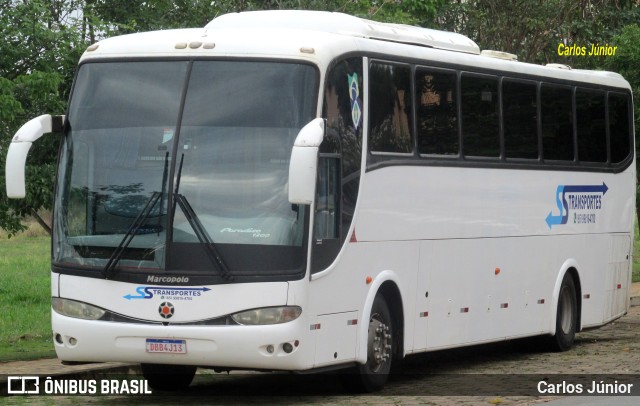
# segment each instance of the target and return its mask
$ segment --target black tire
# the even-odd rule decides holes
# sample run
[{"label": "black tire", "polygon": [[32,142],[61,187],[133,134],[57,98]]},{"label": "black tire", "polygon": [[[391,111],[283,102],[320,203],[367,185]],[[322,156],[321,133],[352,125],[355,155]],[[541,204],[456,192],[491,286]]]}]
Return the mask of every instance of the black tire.
[{"label": "black tire", "polygon": [[577,295],[574,281],[571,275],[567,273],[564,277],[559,292],[556,320],[556,332],[551,338],[551,346],[554,351],[562,352],[570,349],[573,345],[577,329],[578,311]]},{"label": "black tire", "polygon": [[387,382],[398,343],[395,341],[399,334],[395,334],[395,326],[388,306],[385,299],[382,295],[378,295],[374,300],[371,311],[367,344],[367,363],[357,366],[351,375],[348,383],[351,389],[357,392],[374,392],[382,389]]},{"label": "black tire", "polygon": [[197,367],[185,365],[147,364],[141,364],[141,369],[144,377],[152,389],[160,391],[182,391],[187,389],[191,383],[195,375]]}]

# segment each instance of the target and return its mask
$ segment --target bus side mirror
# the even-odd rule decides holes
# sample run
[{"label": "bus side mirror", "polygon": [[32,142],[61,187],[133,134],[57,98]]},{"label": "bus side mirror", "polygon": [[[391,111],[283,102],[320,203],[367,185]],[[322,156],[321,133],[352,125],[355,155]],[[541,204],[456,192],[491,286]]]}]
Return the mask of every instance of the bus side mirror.
[{"label": "bus side mirror", "polygon": [[289,169],[289,202],[293,204],[302,204],[309,205],[313,203],[315,192],[319,147],[324,137],[325,131],[325,121],[321,118],[316,118],[303,127],[297,135],[292,151]]},{"label": "bus side mirror", "polygon": [[20,128],[16,133],[11,142],[7,153],[5,170],[6,190],[8,198],[19,199],[25,197],[25,168],[27,155],[32,144],[44,134],[54,132],[61,132],[64,120],[64,116],[41,115],[29,121]]}]

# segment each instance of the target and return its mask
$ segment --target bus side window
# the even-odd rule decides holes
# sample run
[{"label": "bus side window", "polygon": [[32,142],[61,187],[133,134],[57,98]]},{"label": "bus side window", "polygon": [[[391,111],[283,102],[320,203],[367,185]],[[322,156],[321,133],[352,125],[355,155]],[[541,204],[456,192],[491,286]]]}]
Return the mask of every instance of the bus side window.
[{"label": "bus side window", "polygon": [[420,154],[457,156],[459,152],[459,144],[457,110],[458,99],[456,86],[457,80],[455,71],[435,70],[427,68],[417,68],[416,73],[416,106],[418,149]]},{"label": "bus side window", "polygon": [[409,154],[413,152],[412,128],[412,110],[411,67],[403,65],[379,62],[371,62],[370,69],[370,114],[369,118],[370,124],[370,150],[374,153],[402,153]]},{"label": "bus side window", "polygon": [[570,87],[551,84],[543,83],[541,89],[541,117],[543,149],[543,158],[546,160],[555,160],[574,161],[573,125],[572,102],[572,90]]},{"label": "bus side window", "polygon": [[340,159],[337,157],[328,157],[320,155],[318,165],[317,192],[314,222],[314,238],[317,243],[327,239],[339,239],[340,188]]},{"label": "bus side window", "polygon": [[498,103],[498,77],[485,75],[473,74],[464,72],[461,79],[461,100],[463,143],[464,156],[491,157],[500,157],[500,149]]},{"label": "bus side window", "polygon": [[322,272],[335,260],[343,243],[347,240],[355,209],[359,188],[362,155],[363,101],[366,96],[363,81],[363,57],[350,57],[336,62],[327,73],[324,93],[323,116],[326,120],[326,135],[320,147],[317,182],[317,192],[311,261],[311,273]]},{"label": "bus side window", "polygon": [[537,86],[536,82],[525,81],[509,79],[505,78],[502,83],[502,101],[504,132],[504,138],[505,154],[506,158],[536,159],[539,157],[537,119]]},{"label": "bus side window", "polygon": [[363,79],[362,58],[354,57],[337,62],[327,73],[323,111],[323,116],[326,120],[326,135],[320,147],[320,156],[329,156],[333,154],[339,154],[340,158],[341,194],[340,209],[340,233],[341,243],[346,240],[353,219],[359,188],[362,153],[363,101],[365,97]]},{"label": "bus side window", "polygon": [[609,93],[609,125],[610,137],[611,163],[619,163],[626,159],[631,151],[629,116],[629,99],[627,95],[619,93]]},{"label": "bus side window", "polygon": [[606,116],[605,103],[605,93],[602,91],[596,91],[585,89],[578,87],[576,90],[576,118],[578,142],[578,160],[585,162],[599,162],[603,163],[607,162]]},{"label": "bus side window", "polygon": [[313,245],[311,263],[311,272],[315,273],[326,269],[335,259],[340,250],[341,242],[340,234],[341,208],[341,155],[320,153],[318,164],[318,169],[314,218]]}]

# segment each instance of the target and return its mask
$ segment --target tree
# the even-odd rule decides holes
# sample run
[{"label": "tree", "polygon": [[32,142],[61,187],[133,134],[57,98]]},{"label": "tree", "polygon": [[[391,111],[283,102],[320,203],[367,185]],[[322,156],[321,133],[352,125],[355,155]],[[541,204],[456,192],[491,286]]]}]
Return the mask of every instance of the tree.
[{"label": "tree", "polygon": [[[17,129],[29,119],[45,113],[63,114],[65,107],[65,101],[68,96],[75,64],[83,47],[71,23],[72,2],[35,0],[25,1],[1,0],[0,6],[0,55],[0,105],[0,158],[4,163],[9,142]],[[19,221],[28,215],[36,216],[43,226],[47,225],[37,214],[38,209],[51,207],[55,165],[57,154],[57,138],[49,137],[35,144],[29,157],[26,170],[28,181],[27,199],[21,200],[7,200],[4,184],[4,170],[0,175],[0,226],[11,235],[24,228]]]},{"label": "tree", "polygon": [[[636,129],[640,128],[640,97],[640,71],[638,68],[640,65],[640,25],[633,24],[624,27],[619,35],[614,36],[610,43],[618,47],[616,54],[609,58],[605,59],[604,68],[611,71],[617,72],[624,76],[631,86],[636,103],[634,107],[635,126],[636,130],[635,136],[636,145],[638,145],[640,138],[639,131]],[[637,218],[640,225],[640,188],[637,188],[640,183],[640,177],[636,190],[636,202]]]},{"label": "tree", "polygon": [[436,21],[440,28],[461,33],[478,43],[481,49],[490,49],[509,52],[518,55],[519,60],[534,63],[543,63],[558,62],[577,67],[594,69],[598,67],[598,59],[579,57],[567,57],[558,55],[558,44],[562,43],[589,46],[593,43],[607,43],[626,25],[637,21],[640,17],[640,8],[635,0],[542,0],[538,1],[518,0],[459,0],[450,2],[439,9]]},{"label": "tree", "polygon": [[[341,12],[379,21],[412,24],[426,24],[433,20],[439,7],[444,4],[446,0],[325,0],[223,0],[213,1],[191,0],[156,0],[152,1],[134,0],[86,0],[84,11],[86,23],[99,26],[108,36],[161,29],[192,27],[202,27],[218,15],[232,12],[279,9],[291,9],[332,11]],[[90,32],[97,31],[93,28]]]},{"label": "tree", "polygon": [[520,61],[540,62],[541,57],[547,60],[546,53],[550,50],[548,44],[562,40],[562,28],[570,20],[577,10],[579,1],[553,0],[534,1],[520,0],[472,0],[463,2],[452,2],[441,9],[440,14],[436,20],[443,29],[459,32],[471,38],[483,49],[490,49],[508,52],[518,55]]}]

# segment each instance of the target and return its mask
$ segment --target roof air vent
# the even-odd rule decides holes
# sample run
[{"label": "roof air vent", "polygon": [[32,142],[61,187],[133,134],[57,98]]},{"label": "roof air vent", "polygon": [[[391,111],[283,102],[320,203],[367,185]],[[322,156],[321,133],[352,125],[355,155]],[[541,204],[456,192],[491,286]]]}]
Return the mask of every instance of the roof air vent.
[{"label": "roof air vent", "polygon": [[554,63],[549,63],[545,65],[545,66],[553,68],[563,69],[567,70],[571,70],[572,69],[569,65]]},{"label": "roof air vent", "polygon": [[481,52],[481,56],[496,58],[506,60],[517,61],[517,55],[505,52],[492,50],[482,50]]}]

